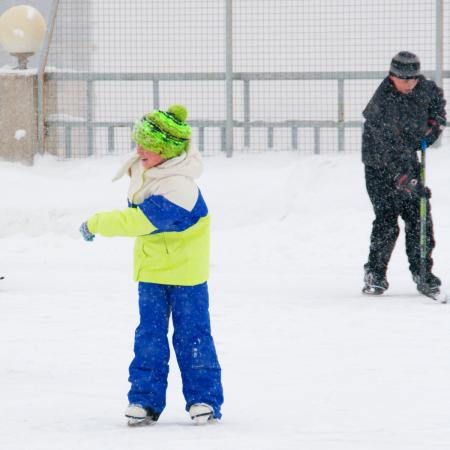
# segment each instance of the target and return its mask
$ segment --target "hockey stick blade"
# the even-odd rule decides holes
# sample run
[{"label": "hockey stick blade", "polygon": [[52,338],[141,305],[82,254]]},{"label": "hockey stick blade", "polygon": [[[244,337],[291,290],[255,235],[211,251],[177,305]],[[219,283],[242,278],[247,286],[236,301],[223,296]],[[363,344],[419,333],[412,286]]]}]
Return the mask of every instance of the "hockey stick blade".
[{"label": "hockey stick blade", "polygon": [[447,294],[443,292],[440,292],[440,293],[434,296],[434,300],[442,304],[446,304],[447,303],[449,299]]},{"label": "hockey stick blade", "polygon": [[442,304],[446,304],[447,303],[449,299],[448,295],[444,292],[433,293],[431,292],[426,292],[420,291],[422,294],[432,299],[437,302]]}]

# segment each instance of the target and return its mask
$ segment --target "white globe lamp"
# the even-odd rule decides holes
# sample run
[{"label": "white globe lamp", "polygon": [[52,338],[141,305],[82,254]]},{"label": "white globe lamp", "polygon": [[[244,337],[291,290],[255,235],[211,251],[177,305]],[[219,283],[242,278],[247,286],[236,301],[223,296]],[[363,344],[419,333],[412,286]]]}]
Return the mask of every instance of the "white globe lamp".
[{"label": "white globe lamp", "polygon": [[18,58],[18,65],[17,69],[27,69],[28,58],[34,54],[40,47],[44,39],[46,31],[46,24],[45,20],[39,11],[32,6],[24,5],[20,5],[6,10],[0,17],[0,42],[7,52]]}]

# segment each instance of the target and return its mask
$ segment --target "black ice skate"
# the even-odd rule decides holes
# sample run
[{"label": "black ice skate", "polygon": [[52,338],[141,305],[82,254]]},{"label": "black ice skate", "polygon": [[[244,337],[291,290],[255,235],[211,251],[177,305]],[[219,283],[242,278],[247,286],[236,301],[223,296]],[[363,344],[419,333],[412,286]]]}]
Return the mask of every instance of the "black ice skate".
[{"label": "black ice skate", "polygon": [[140,405],[134,404],[130,404],[125,411],[125,415],[128,419],[128,426],[139,426],[150,425],[156,422],[159,418],[159,414],[155,412],[150,408],[145,408]]},{"label": "black ice skate", "polygon": [[374,295],[383,295],[384,291],[388,289],[389,285],[385,277],[378,275],[371,271],[366,269],[365,271],[364,282],[365,284],[362,290],[363,294]]},{"label": "black ice skate", "polygon": [[441,280],[430,272],[426,274],[424,282],[422,281],[419,274],[413,274],[413,279],[417,286],[417,290],[424,295],[442,303],[447,303],[447,295],[441,291]]}]

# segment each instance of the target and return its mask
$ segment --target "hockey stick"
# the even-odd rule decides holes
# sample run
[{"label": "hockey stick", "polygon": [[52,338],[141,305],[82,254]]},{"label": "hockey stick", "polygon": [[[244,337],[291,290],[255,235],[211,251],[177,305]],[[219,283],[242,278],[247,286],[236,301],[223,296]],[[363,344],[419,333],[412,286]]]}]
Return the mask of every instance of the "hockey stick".
[{"label": "hockey stick", "polygon": [[420,251],[420,263],[419,286],[418,284],[419,291],[428,296],[441,303],[447,303],[449,299],[445,293],[441,291],[439,293],[435,294],[428,292],[426,280],[427,268],[427,195],[425,174],[426,164],[426,153],[427,143],[424,138],[421,142],[420,175],[421,190],[420,199],[420,237],[419,241]]},{"label": "hockey stick", "polygon": [[420,251],[420,284],[422,287],[426,285],[426,275],[427,269],[426,265],[427,247],[426,239],[427,213],[426,182],[425,170],[426,168],[426,156],[427,141],[422,138],[421,145],[420,172],[420,180],[422,191],[420,198],[420,237],[419,241]]}]

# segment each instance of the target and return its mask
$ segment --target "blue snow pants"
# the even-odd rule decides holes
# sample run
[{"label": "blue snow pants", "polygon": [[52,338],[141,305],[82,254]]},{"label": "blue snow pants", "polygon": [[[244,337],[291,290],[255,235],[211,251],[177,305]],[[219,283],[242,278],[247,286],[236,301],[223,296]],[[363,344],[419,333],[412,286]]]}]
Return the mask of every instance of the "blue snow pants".
[{"label": "blue snow pants", "polygon": [[193,403],[205,403],[213,407],[216,419],[221,417],[220,409],[223,402],[223,394],[221,380],[221,369],[218,361],[210,327],[208,287],[206,282],[196,286],[178,286],[139,282],[139,293],[140,325],[136,328],[134,350],[135,356],[129,368],[129,379],[131,386],[128,396],[129,402],[151,408],[158,413],[162,412],[166,403],[167,380],[169,369],[169,345],[167,336],[170,313],[172,316],[174,332],[172,340],[182,378],[183,394],[186,401],[186,411]]}]

